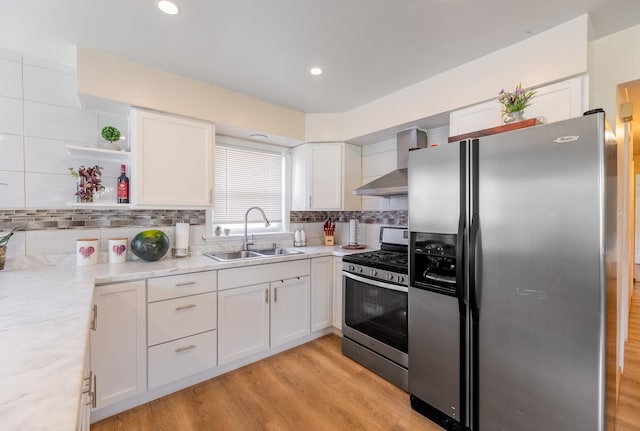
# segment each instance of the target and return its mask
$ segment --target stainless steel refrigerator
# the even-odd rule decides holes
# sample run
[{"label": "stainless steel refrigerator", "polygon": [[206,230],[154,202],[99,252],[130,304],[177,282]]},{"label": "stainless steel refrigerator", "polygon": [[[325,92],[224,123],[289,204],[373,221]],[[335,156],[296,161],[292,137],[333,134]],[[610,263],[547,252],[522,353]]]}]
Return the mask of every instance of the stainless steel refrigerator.
[{"label": "stainless steel refrigerator", "polygon": [[616,234],[617,148],[615,140],[606,139],[604,112],[579,118],[412,151],[409,157],[409,228],[410,232],[409,343],[409,389],[412,407],[446,429],[482,431],[581,431],[613,429],[609,414],[615,405],[612,399],[615,378],[616,278]]}]

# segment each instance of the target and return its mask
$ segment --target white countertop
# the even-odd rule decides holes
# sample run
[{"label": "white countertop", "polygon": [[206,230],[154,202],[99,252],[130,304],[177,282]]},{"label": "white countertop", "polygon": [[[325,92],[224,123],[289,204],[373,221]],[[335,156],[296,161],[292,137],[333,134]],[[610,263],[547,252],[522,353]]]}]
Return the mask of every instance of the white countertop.
[{"label": "white countertop", "polygon": [[157,262],[132,261],[120,264],[101,264],[93,266],[58,265],[26,270],[0,271],[0,345],[2,349],[0,360],[0,414],[2,430],[74,430],[80,401],[83,368],[94,285],[175,274],[253,265],[331,255],[336,256],[371,250],[345,250],[338,246],[297,247],[305,254],[250,259],[222,263],[201,255],[178,259],[165,258]]}]

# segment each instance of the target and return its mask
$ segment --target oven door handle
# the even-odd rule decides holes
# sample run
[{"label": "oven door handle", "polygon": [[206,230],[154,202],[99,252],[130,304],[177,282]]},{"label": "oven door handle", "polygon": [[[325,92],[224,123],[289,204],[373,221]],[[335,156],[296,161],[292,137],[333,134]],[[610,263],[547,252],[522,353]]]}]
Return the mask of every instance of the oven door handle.
[{"label": "oven door handle", "polygon": [[363,277],[344,271],[342,271],[343,276],[363,283],[373,285],[377,287],[403,292],[408,292],[408,287],[406,286],[397,285],[386,283],[371,279]]}]

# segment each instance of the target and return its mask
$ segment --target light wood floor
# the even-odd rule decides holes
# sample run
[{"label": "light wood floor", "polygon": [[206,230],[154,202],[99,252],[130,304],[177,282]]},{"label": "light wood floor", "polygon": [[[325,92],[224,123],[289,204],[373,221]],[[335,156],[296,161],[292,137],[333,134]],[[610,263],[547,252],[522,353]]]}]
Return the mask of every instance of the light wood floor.
[{"label": "light wood floor", "polygon": [[228,430],[304,430],[333,431],[346,430],[443,431],[410,408],[408,394],[341,354],[339,336],[329,335],[312,342],[234,371],[91,425],[91,431],[131,430],[140,431],[152,430],[181,431]]},{"label": "light wood floor", "polygon": [[[384,430],[443,431],[409,407],[408,394],[340,354],[340,337],[330,335],[299,347],[242,368],[112,417],[92,425],[92,431],[132,430],[139,431],[153,430],[180,431],[231,430],[365,430],[369,431]],[[621,382],[615,431],[640,431],[640,283],[636,283],[633,295],[628,340],[625,352],[625,367]]]},{"label": "light wood floor", "polygon": [[625,347],[624,368],[624,372],[621,379],[619,392],[618,407],[616,418],[616,431],[640,431],[640,283],[637,282],[633,292],[631,310],[629,320],[629,335],[627,343]]}]

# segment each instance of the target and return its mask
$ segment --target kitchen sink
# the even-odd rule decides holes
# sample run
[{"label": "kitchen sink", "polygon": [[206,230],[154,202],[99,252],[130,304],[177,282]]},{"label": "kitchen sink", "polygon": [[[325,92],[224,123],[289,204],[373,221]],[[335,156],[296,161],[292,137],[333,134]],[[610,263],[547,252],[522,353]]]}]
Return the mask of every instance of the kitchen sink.
[{"label": "kitchen sink", "polygon": [[297,254],[301,254],[302,252],[295,250],[284,248],[271,248],[273,249],[252,250],[246,251],[224,252],[217,252],[203,253],[203,255],[219,261],[223,261],[223,262],[235,260],[247,259],[263,257],[292,255]]},{"label": "kitchen sink", "polygon": [[208,253],[204,253],[205,256],[212,258],[219,261],[229,261],[233,260],[254,258],[258,257],[262,257],[264,256],[253,251],[237,251],[235,252],[224,252]]},{"label": "kitchen sink", "polygon": [[284,248],[272,248],[270,249],[254,250],[254,252],[265,256],[281,256],[286,255],[301,254],[302,252],[296,250]]}]

